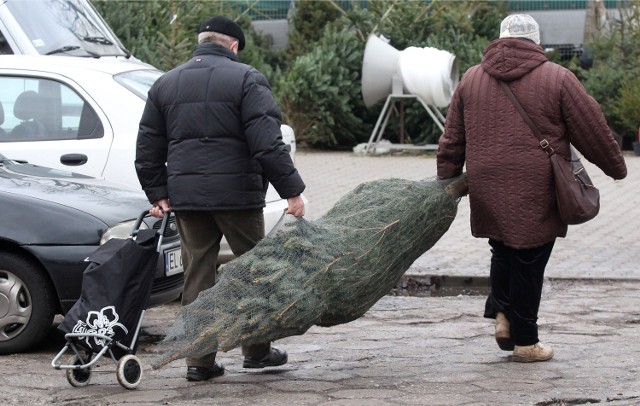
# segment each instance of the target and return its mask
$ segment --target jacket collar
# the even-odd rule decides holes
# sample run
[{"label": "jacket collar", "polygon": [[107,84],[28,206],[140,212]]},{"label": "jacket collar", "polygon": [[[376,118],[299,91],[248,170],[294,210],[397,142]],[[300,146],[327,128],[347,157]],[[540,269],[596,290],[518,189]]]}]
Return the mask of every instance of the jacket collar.
[{"label": "jacket collar", "polygon": [[229,49],[217,44],[209,43],[205,43],[203,44],[198,44],[193,52],[193,56],[211,55],[222,56],[226,57],[234,61],[238,62],[239,60],[238,56],[233,52]]}]

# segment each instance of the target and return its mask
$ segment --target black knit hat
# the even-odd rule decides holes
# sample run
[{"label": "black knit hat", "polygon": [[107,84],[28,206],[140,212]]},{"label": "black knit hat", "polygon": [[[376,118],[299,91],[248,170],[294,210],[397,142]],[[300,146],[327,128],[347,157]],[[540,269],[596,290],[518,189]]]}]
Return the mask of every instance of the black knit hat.
[{"label": "black knit hat", "polygon": [[241,27],[233,21],[223,16],[217,16],[203,22],[200,26],[198,33],[207,32],[215,32],[227,35],[238,40],[239,44],[238,49],[243,50],[245,46],[245,38]]}]

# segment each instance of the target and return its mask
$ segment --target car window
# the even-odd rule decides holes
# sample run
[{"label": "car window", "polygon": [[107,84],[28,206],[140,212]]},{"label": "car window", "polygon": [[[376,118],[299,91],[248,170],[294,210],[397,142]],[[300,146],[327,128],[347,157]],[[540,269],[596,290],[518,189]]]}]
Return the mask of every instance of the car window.
[{"label": "car window", "polygon": [[13,52],[2,32],[0,32],[0,55],[7,54],[13,54]]},{"label": "car window", "polygon": [[79,95],[72,89],[64,84],[50,79],[13,76],[0,76],[0,142],[40,141],[97,138],[104,136],[104,129],[94,109]]},{"label": "car window", "polygon": [[162,71],[149,69],[151,70],[137,70],[125,72],[115,75],[114,79],[119,83],[141,98],[145,101],[147,100],[149,90],[153,84],[163,73]]},{"label": "car window", "polygon": [[121,45],[111,30],[88,2],[80,0],[28,0],[11,0],[4,3],[6,7],[36,50],[42,55],[61,54],[72,56],[128,56],[129,54]]}]

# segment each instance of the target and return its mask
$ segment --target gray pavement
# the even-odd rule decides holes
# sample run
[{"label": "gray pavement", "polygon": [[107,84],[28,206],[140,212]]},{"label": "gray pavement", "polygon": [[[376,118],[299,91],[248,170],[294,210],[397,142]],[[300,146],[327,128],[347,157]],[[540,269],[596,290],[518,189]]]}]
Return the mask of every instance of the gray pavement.
[{"label": "gray pavement", "polygon": [[[160,370],[150,370],[150,363],[164,348],[159,341],[167,331],[179,306],[175,303],[148,310],[143,325],[138,354],[145,368],[141,385],[131,392],[117,384],[114,364],[105,358],[94,370],[90,386],[75,389],[68,384],[63,373],[50,367],[51,360],[64,343],[53,334],[45,347],[26,354],[4,356],[0,365],[0,404],[134,405],[329,405],[578,405],[583,404],[640,405],[640,282],[638,230],[640,226],[640,157],[627,155],[629,178],[616,183],[588,164],[589,173],[602,192],[602,213],[590,223],[571,227],[567,238],[559,240],[549,263],[539,320],[541,339],[554,347],[557,356],[547,363],[521,364],[510,362],[509,352],[500,351],[492,338],[493,324],[482,316],[484,296],[464,294],[440,297],[386,296],[361,318],[353,322],[329,328],[313,327],[304,335],[285,338],[275,345],[289,351],[289,363],[283,367],[261,370],[242,369],[240,352],[236,349],[218,356],[228,369],[226,375],[205,383],[186,382],[183,360],[174,362]],[[396,156],[362,157],[348,153],[298,152],[296,163],[308,186],[309,219],[319,218],[341,196],[363,181],[392,177],[419,179],[435,176],[435,159],[423,156]],[[433,276],[486,280],[489,258],[487,241],[471,238],[468,223],[468,205],[465,197],[460,203],[458,216],[445,236],[407,271],[407,279]]]},{"label": "gray pavement", "polygon": [[[575,278],[640,279],[640,176],[640,158],[630,153],[625,153],[629,176],[621,181],[614,181],[587,160],[583,161],[593,182],[601,190],[601,211],[595,219],[585,224],[570,227],[567,237],[557,241],[546,272],[548,278]],[[308,187],[305,193],[309,200],[309,219],[318,218],[331,208],[337,199],[364,181],[388,178],[403,178],[417,180],[436,176],[436,162],[433,155],[407,156],[359,156],[349,153],[323,153],[299,151],[296,156],[296,163]],[[469,224],[469,206],[467,198],[462,198],[458,208],[458,214],[448,231],[431,250],[417,260],[407,274],[419,275],[486,276],[490,255],[487,240],[472,237]]]}]

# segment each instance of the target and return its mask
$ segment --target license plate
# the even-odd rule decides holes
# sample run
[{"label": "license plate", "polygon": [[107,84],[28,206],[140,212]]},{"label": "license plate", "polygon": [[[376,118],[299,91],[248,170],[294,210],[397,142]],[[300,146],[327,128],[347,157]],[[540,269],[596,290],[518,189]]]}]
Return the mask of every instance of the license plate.
[{"label": "license plate", "polygon": [[166,276],[177,274],[183,272],[183,268],[180,248],[171,250],[165,251],[165,270]]}]

